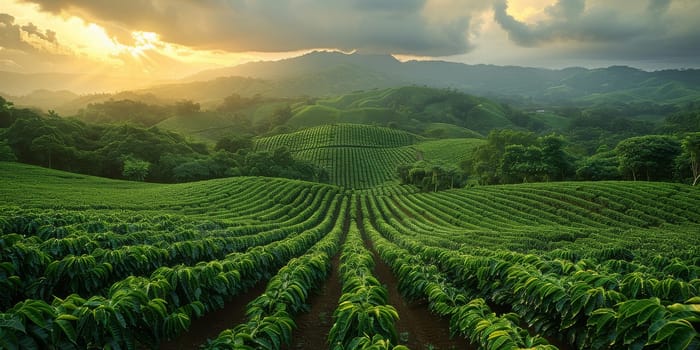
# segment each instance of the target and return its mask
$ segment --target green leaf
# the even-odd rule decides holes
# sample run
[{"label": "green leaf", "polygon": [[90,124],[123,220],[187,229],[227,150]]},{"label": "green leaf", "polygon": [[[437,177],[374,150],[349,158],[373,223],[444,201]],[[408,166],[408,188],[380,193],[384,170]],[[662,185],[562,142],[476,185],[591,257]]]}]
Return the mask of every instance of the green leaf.
[{"label": "green leaf", "polygon": [[649,334],[650,344],[657,344],[666,341],[670,344],[674,345],[670,348],[677,349],[685,349],[693,340],[697,333],[689,322],[685,320],[674,320],[666,323],[659,329],[652,334]]}]

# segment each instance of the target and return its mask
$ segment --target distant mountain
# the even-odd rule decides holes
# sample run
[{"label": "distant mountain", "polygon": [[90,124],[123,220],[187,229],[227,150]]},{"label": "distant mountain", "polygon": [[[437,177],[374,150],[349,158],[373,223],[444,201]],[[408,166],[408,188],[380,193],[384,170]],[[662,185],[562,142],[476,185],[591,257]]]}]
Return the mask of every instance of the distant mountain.
[{"label": "distant mountain", "polygon": [[276,80],[292,78],[321,72],[334,70],[341,66],[352,66],[361,67],[365,70],[386,73],[386,70],[397,66],[400,62],[390,55],[348,54],[337,52],[316,51],[301,56],[277,61],[266,61],[247,63],[231,67],[216,69],[206,70],[184,79],[185,82],[210,80],[220,77],[232,76],[249,77],[270,80]]},{"label": "distant mountain", "polygon": [[[225,97],[235,94],[246,97],[257,95],[273,98],[328,97],[343,95],[355,92],[409,86],[421,86],[451,89],[508,103],[520,108],[535,109],[564,105],[617,107],[633,111],[634,115],[651,114],[658,119],[661,114],[647,111],[664,109],[666,105],[676,105],[700,100],[700,69],[656,71],[652,72],[621,66],[595,69],[569,68],[558,70],[511,66],[476,65],[439,61],[417,61],[401,62],[389,55],[350,54],[319,51],[293,58],[269,62],[254,62],[226,68],[205,71],[176,82],[145,87],[145,81],[137,82],[114,78],[65,74],[24,74],[0,72],[0,93],[18,105],[52,109],[64,114],[71,114],[89,103],[99,102],[112,98],[146,99],[152,103],[158,101],[193,100],[206,109],[218,106]],[[94,94],[71,98],[70,93],[85,94],[94,91],[122,91],[131,86],[144,86],[116,94]],[[38,89],[43,89],[36,93],[29,93]]]},{"label": "distant mountain", "polygon": [[10,101],[17,107],[33,107],[47,110],[50,109],[55,109],[71,101],[78,99],[80,96],[70,91],[65,90],[55,91],[46,90],[42,89],[43,90],[36,90],[28,94],[21,96],[16,96],[1,94],[5,99]]},{"label": "distant mountain", "polygon": [[52,110],[63,116],[71,116],[76,114],[80,110],[93,103],[102,103],[109,100],[129,100],[153,104],[165,104],[175,102],[173,99],[160,98],[152,94],[133,91],[125,91],[112,94],[107,93],[89,94],[79,95],[67,90],[54,91],[46,90],[36,90],[28,94],[20,96],[16,96],[0,93],[5,99],[11,102],[18,108],[35,108],[44,111]]},{"label": "distant mountain", "polygon": [[10,95],[19,96],[29,94],[36,90],[63,91],[69,91],[79,94],[111,92],[133,89],[149,86],[153,82],[142,79],[131,79],[115,77],[105,75],[87,74],[40,73],[28,74],[0,71],[0,92],[4,95]]},{"label": "distant mountain", "polygon": [[571,103],[588,105],[610,103],[679,103],[692,101],[700,97],[700,69],[670,70],[649,72],[629,67],[617,66],[596,69],[572,68],[557,70],[513,66],[471,65],[440,61],[417,61],[401,62],[389,55],[346,54],[338,52],[313,52],[302,56],[271,62],[255,62],[227,68],[204,71],[183,80],[183,82],[203,81],[224,77],[237,76],[276,82],[268,92],[275,95],[291,96],[295,95],[330,96],[358,90],[414,85],[452,88],[475,95],[505,98],[516,101],[552,104]]}]

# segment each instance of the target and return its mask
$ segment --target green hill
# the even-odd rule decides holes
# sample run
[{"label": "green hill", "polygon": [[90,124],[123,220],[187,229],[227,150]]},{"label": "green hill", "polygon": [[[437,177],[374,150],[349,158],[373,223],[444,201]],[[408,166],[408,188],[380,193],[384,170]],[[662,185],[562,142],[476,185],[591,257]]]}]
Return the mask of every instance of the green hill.
[{"label": "green hill", "polygon": [[385,185],[397,184],[396,169],[399,164],[411,163],[416,160],[416,152],[410,146],[423,138],[401,130],[357,124],[333,124],[318,126],[287,134],[283,134],[257,139],[255,143],[255,150],[265,150],[270,151],[280,147],[286,147],[298,158],[310,161],[328,170],[330,183],[349,188],[362,189]]},{"label": "green hill", "polygon": [[479,146],[485,143],[485,140],[473,138],[457,138],[455,139],[446,139],[426,141],[417,144],[413,147],[418,150],[420,154],[420,158],[429,162],[447,163],[459,166],[459,163],[470,157],[471,153]]},{"label": "green hill", "polygon": [[291,133],[256,139],[254,149],[258,151],[271,151],[279,147],[286,147],[299,159],[308,160],[328,170],[330,183],[352,189],[363,189],[398,184],[398,177],[396,171],[400,164],[409,164],[422,160],[431,163],[449,164],[455,166],[468,157],[475,148],[485,142],[482,138],[463,138],[431,140],[403,131],[389,128],[357,124],[333,124],[314,127]]},{"label": "green hill", "polygon": [[514,127],[509,118],[511,111],[492,101],[449,90],[410,86],[380,90],[361,91],[326,99],[316,99],[313,104],[300,106],[294,110],[294,115],[287,123],[293,127],[307,127],[331,123],[357,123],[387,125],[394,125],[403,129],[422,134],[433,132],[437,123],[474,131],[478,133],[488,133],[491,129]]},{"label": "green hill", "polygon": [[[347,309],[378,320],[396,334],[405,329],[407,336],[394,341],[414,347],[445,342],[450,331],[479,341],[483,348],[497,341],[521,348],[553,342],[572,349],[578,344],[632,342],[642,345],[662,332],[677,349],[692,349],[700,337],[696,329],[700,244],[700,192],[691,186],[668,183],[632,182],[569,182],[487,186],[418,194],[348,191],[336,186],[290,180],[258,177],[241,177],[171,185],[148,184],[103,179],[0,161],[0,247],[1,252],[0,303],[5,321],[1,340],[9,349],[33,343],[79,348],[119,346],[158,347],[170,344],[216,347],[239,338],[241,342],[268,341],[267,335],[250,331],[262,325],[291,331],[272,335],[287,344],[305,344],[307,334],[327,333]],[[405,319],[424,319],[446,336],[414,339],[421,329],[411,323],[398,329],[395,314]],[[292,329],[292,324],[304,325],[304,316],[320,320],[310,329]],[[388,291],[406,290],[424,302],[412,303],[408,295]],[[210,322],[223,314],[231,316],[232,322]],[[499,326],[470,328],[469,321]],[[524,328],[534,321],[546,328]],[[467,323],[455,322],[469,315]],[[356,284],[363,288],[339,288]],[[505,315],[496,310],[513,310]],[[370,150],[393,149],[365,147]]]}]

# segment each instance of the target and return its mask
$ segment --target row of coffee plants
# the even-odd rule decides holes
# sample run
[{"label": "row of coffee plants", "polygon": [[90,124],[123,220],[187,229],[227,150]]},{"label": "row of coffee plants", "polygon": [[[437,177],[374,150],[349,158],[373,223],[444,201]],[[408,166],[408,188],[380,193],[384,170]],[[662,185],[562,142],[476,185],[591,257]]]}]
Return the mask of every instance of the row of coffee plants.
[{"label": "row of coffee plants", "polygon": [[[509,307],[538,332],[552,336],[562,334],[565,341],[579,348],[605,348],[611,346],[648,346],[671,349],[697,346],[699,339],[694,327],[698,321],[695,302],[700,286],[699,279],[685,280],[681,277],[694,277],[687,273],[692,267],[686,266],[681,276],[667,275],[662,279],[652,277],[662,275],[652,267],[637,264],[640,271],[633,274],[610,272],[610,265],[598,265],[595,260],[582,259],[575,263],[564,261],[551,263],[543,256],[481,249],[470,252],[467,248],[459,250],[441,248],[429,234],[419,236],[407,234],[398,220],[385,221],[386,205],[378,205],[374,198],[369,198],[373,209],[377,209],[376,226],[382,234],[414,254],[420,254],[440,269],[452,282],[468,291],[502,307]],[[648,313],[641,314],[628,312],[628,305],[646,305]],[[683,264],[671,259],[668,266]]]},{"label": "row of coffee plants", "polygon": [[[448,281],[444,274],[440,272],[436,266],[424,262],[419,255],[414,255],[410,252],[392,243],[380,235],[372,225],[370,220],[364,220],[364,229],[382,258],[392,269],[399,281],[399,289],[409,300],[427,300],[431,311],[450,320],[451,334],[464,336],[472,344],[478,344],[479,348],[488,349],[557,349],[545,339],[537,335],[531,336],[527,331],[519,326],[520,320],[516,314],[510,313],[498,316],[490,308],[482,298],[475,297],[463,289],[454,285]],[[363,205],[361,209],[364,217],[370,217],[371,213],[367,205]]]},{"label": "row of coffee plants", "polygon": [[306,129],[296,132],[257,139],[254,146],[257,151],[264,150],[271,151],[280,147],[287,147],[290,151],[295,152],[314,148],[331,147],[369,147],[386,148],[407,146],[417,142],[418,136],[401,130],[358,124],[335,124],[331,125],[323,125]]},{"label": "row of coffee plants", "polygon": [[353,220],[350,225],[341,253],[339,270],[342,286],[342,293],[337,307],[333,315],[334,323],[329,334],[330,349],[391,349],[398,350],[407,348],[397,345],[398,339],[395,323],[399,316],[395,308],[388,304],[388,293],[373,274],[374,262],[372,253],[365,248],[357,223]]},{"label": "row of coffee plants", "polygon": [[[184,264],[192,265],[200,261],[220,259],[231,253],[283,239],[293,232],[310,228],[318,224],[324,216],[317,214],[325,212],[335,192],[327,191],[318,191],[324,195],[313,196],[314,201],[304,208],[294,220],[303,219],[300,223],[284,222],[283,228],[277,228],[250,234],[234,229],[212,237],[204,235],[181,241],[165,239],[162,244],[149,244],[129,245],[113,249],[103,249],[97,246],[86,254],[76,255],[70,254],[62,258],[55,258],[42,249],[46,241],[35,244],[28,243],[20,235],[14,234],[0,236],[0,244],[5,262],[12,263],[4,266],[7,276],[19,276],[9,281],[19,282],[8,285],[8,292],[3,298],[3,309],[19,300],[26,298],[35,298],[48,300],[55,295],[62,297],[74,292],[83,295],[101,294],[111,283],[131,275],[143,276],[153,272],[157,267]],[[67,241],[91,242],[92,234],[81,232],[59,240]],[[122,236],[115,233],[104,233],[103,235]]]},{"label": "row of coffee plants", "polygon": [[160,267],[148,277],[131,276],[115,283],[111,286],[105,296],[95,295],[86,299],[74,293],[63,299],[57,298],[50,304],[40,300],[27,300],[18,304],[1,314],[0,337],[5,348],[24,348],[77,349],[97,347],[130,348],[137,344],[155,346],[161,341],[175,336],[188,328],[191,318],[213,309],[222,307],[225,301],[240,293],[306,250],[327,234],[332,228],[339,209],[338,197],[333,197],[312,214],[318,225],[303,231],[290,230],[284,240],[252,248],[244,253],[232,253],[222,259],[201,262],[194,266]]},{"label": "row of coffee plants", "polygon": [[206,345],[206,349],[278,349],[283,345],[289,345],[295,324],[292,318],[298,313],[304,310],[308,299],[313,289],[318,287],[328,276],[331,266],[331,258],[338,250],[343,234],[343,226],[347,212],[347,200],[344,200],[340,210],[341,215],[337,219],[333,230],[317,243],[303,256],[293,259],[279,271],[269,282],[265,292],[247,305],[247,322],[221,332],[218,337]]},{"label": "row of coffee plants", "polygon": [[399,148],[374,148],[352,147],[330,147],[326,148],[318,148],[302,151],[295,154],[300,158],[311,161],[327,170],[329,174],[329,183],[351,189],[366,189],[387,184],[396,184],[396,167],[400,164],[411,163],[415,162],[415,151],[407,147]]}]

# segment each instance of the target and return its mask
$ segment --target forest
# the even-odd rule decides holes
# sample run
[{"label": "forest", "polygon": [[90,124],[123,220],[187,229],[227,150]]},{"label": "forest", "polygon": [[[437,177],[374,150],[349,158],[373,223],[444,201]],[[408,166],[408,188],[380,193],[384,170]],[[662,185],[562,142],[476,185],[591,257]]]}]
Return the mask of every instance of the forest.
[{"label": "forest", "polygon": [[[483,143],[459,161],[442,162],[420,159],[395,165],[394,176],[402,183],[415,185],[425,191],[472,185],[574,180],[635,180],[697,183],[700,175],[698,168],[700,149],[700,107],[695,103],[669,108],[663,119],[656,123],[628,117],[613,107],[553,109],[553,113],[566,116],[566,124],[556,127],[537,118],[538,114],[449,90],[412,88],[373,92],[374,96],[389,93],[382,103],[393,117],[370,119],[366,123],[407,131],[424,140],[444,139],[456,136],[450,129],[461,128],[458,137],[484,139]],[[295,157],[295,151],[283,147],[255,150],[256,140],[304,129],[303,125],[295,126],[294,121],[306,117],[308,106],[318,106],[314,100],[282,100],[259,97],[246,98],[233,94],[211,110],[201,110],[200,105],[186,99],[164,106],[129,100],[112,100],[87,106],[74,116],[66,118],[52,111],[45,113],[31,109],[15,107],[12,102],[3,99],[0,114],[0,159],[39,165],[51,168],[105,177],[164,183],[183,182],[235,176],[275,176],[321,182],[329,182],[328,170],[316,159]],[[187,118],[195,121],[204,116],[228,119],[227,132],[206,138],[157,124],[165,120]],[[493,125],[494,115],[476,111],[485,102],[498,107],[504,121],[502,125]],[[252,106],[269,104],[268,114],[255,121],[241,112]],[[436,107],[450,112],[442,119],[432,120]],[[343,99],[358,98],[352,94]]]}]

